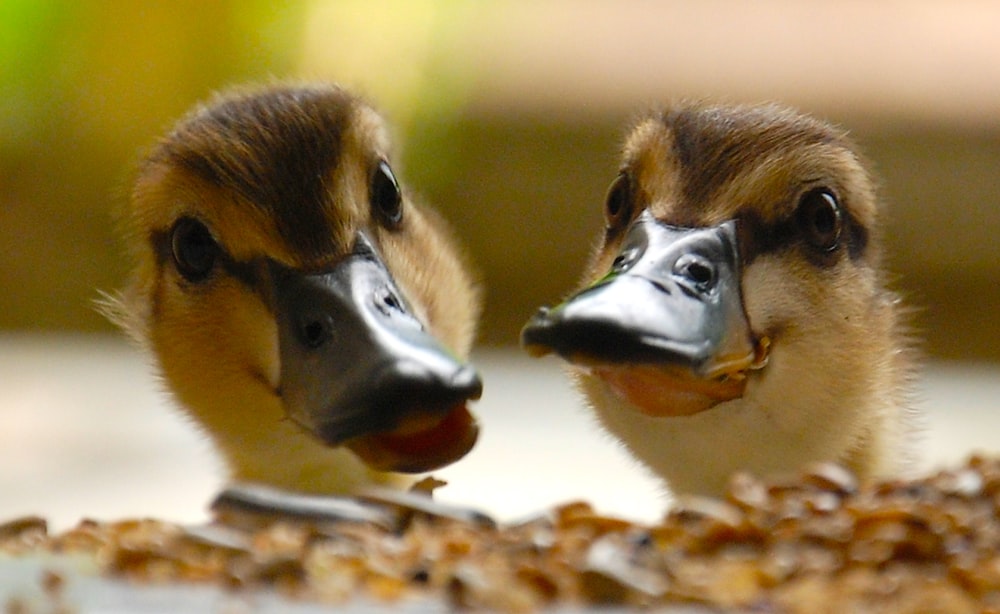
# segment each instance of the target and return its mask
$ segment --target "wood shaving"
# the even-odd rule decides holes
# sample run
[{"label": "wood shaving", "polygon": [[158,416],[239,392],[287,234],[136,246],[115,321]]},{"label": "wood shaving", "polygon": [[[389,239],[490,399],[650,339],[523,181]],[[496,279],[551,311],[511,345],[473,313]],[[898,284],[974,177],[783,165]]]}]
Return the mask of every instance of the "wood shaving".
[{"label": "wood shaving", "polygon": [[[338,604],[360,596],[390,603],[432,597],[455,609],[531,612],[556,607],[699,605],[715,609],[779,612],[1000,612],[1000,460],[975,455],[962,467],[918,479],[860,485],[851,473],[836,465],[818,465],[789,480],[765,482],[746,474],[734,475],[725,499],[684,498],[657,524],[640,524],[598,513],[585,501],[570,502],[524,522],[500,526],[481,511],[441,505],[430,498],[432,481],[416,492],[374,492],[355,498],[310,498],[253,487],[234,487],[216,499],[216,522],[191,528],[157,520],[85,521],[63,534],[49,535],[44,520],[32,517],[0,524],[0,552],[14,556],[41,551],[91,555],[103,574],[137,583],[210,583],[234,590],[274,590],[290,598]],[[61,591],[62,579],[50,578],[48,589]]]}]

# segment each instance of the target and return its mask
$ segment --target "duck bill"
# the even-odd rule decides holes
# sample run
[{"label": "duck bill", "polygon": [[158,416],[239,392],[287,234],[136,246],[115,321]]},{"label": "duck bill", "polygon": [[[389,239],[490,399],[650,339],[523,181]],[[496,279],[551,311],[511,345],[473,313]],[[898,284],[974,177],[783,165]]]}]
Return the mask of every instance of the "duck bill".
[{"label": "duck bill", "polygon": [[430,470],[458,460],[474,446],[479,429],[466,404],[479,397],[483,386],[476,371],[444,348],[416,318],[370,240],[359,232],[353,252],[331,270],[308,275],[272,263],[275,309],[278,323],[281,364],[281,394],[290,418],[329,446],[346,445],[374,469],[415,473]]},{"label": "duck bill", "polygon": [[602,378],[614,393],[628,400],[639,412],[655,416],[690,415],[743,395],[747,370],[761,367],[766,359],[766,341],[754,341],[744,309],[740,286],[741,271],[734,220],[706,228],[669,227],[646,212],[640,215],[629,230],[611,269],[605,276],[556,307],[541,309],[522,330],[522,343],[531,354],[540,355],[552,352]]}]

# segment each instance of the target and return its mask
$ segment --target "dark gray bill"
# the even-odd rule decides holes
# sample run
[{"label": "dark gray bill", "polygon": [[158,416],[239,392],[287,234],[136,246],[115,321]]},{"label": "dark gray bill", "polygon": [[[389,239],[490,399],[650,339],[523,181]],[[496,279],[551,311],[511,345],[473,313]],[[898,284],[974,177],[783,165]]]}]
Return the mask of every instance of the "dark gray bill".
[{"label": "dark gray bill", "polygon": [[682,367],[700,377],[714,377],[732,368],[734,361],[744,363],[754,356],[754,344],[743,308],[740,283],[741,272],[734,220],[706,228],[683,228],[664,224],[645,211],[634,221],[608,274],[554,308],[543,308],[522,328],[521,343],[533,354],[553,352],[576,364],[655,364]]},{"label": "dark gray bill", "polygon": [[[428,463],[438,466],[464,455],[475,441],[476,426],[464,407],[467,400],[479,398],[483,386],[475,370],[445,349],[419,322],[369,239],[359,232],[353,252],[330,271],[308,274],[272,264],[281,361],[281,392],[290,418],[327,444],[339,446],[373,434],[396,434],[400,429],[425,430],[447,421],[452,432],[442,432],[419,441],[398,441],[405,449],[406,461],[381,459],[379,468],[407,471],[425,470]],[[445,420],[455,411],[465,412],[462,420]]]}]

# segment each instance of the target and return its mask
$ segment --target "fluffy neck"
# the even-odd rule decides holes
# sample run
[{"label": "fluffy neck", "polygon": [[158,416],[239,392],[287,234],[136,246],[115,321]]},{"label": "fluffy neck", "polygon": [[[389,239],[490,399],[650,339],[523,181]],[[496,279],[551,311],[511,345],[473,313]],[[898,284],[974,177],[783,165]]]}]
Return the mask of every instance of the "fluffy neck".
[{"label": "fluffy neck", "polygon": [[744,396],[688,417],[652,418],[639,413],[595,376],[576,370],[574,379],[590,401],[600,422],[626,445],[637,458],[664,479],[675,492],[722,495],[733,472],[745,470],[760,476],[786,474],[815,461],[838,461],[852,469],[863,479],[890,474],[900,470],[909,426],[904,391],[910,370],[909,352],[891,338],[896,326],[893,315],[887,311],[885,322],[871,332],[877,339],[834,347],[809,341],[809,336],[776,340],[767,368],[751,375]]},{"label": "fluffy neck", "polygon": [[[192,368],[182,362],[177,365],[161,364],[162,375],[171,382],[174,395],[204,433],[208,435],[223,458],[232,480],[258,482],[297,491],[321,494],[347,494],[374,483],[401,483],[400,476],[371,470],[348,449],[325,446],[286,417],[280,398],[261,380],[243,376],[238,372],[212,372],[211,381],[202,381],[202,377],[187,370]],[[178,369],[185,369],[183,373],[174,372]]]},{"label": "fluffy neck", "polygon": [[404,485],[404,478],[391,474],[376,472],[366,467],[353,453],[343,448],[326,448],[310,440],[301,441],[305,436],[300,435],[300,442],[287,437],[274,442],[274,446],[262,441],[261,453],[252,459],[245,458],[247,450],[241,449],[240,457],[229,455],[231,465],[235,468],[233,479],[240,481],[261,482],[296,491],[319,494],[350,494],[373,484]]}]

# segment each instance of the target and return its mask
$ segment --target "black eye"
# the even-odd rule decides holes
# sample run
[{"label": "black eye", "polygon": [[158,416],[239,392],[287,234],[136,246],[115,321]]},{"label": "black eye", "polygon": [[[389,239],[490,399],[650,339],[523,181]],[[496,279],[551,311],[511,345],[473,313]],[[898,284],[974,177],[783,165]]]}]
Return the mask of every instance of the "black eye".
[{"label": "black eye", "polygon": [[799,203],[797,211],[797,221],[800,229],[806,239],[813,247],[825,251],[833,251],[838,246],[842,228],[842,220],[840,207],[834,195],[824,187],[810,191],[803,195]]},{"label": "black eye", "polygon": [[392,229],[398,228],[402,221],[402,197],[398,183],[388,163],[382,160],[376,167],[371,180],[370,189],[370,196],[373,212],[385,227]]},{"label": "black eye", "polygon": [[177,269],[184,278],[192,282],[198,282],[207,278],[220,254],[221,250],[204,224],[192,218],[182,218],[174,225],[171,236],[171,247],[173,259]]},{"label": "black eye", "polygon": [[621,172],[612,183],[608,192],[605,205],[606,226],[609,231],[619,230],[632,217],[633,199],[631,180],[625,172]]}]

